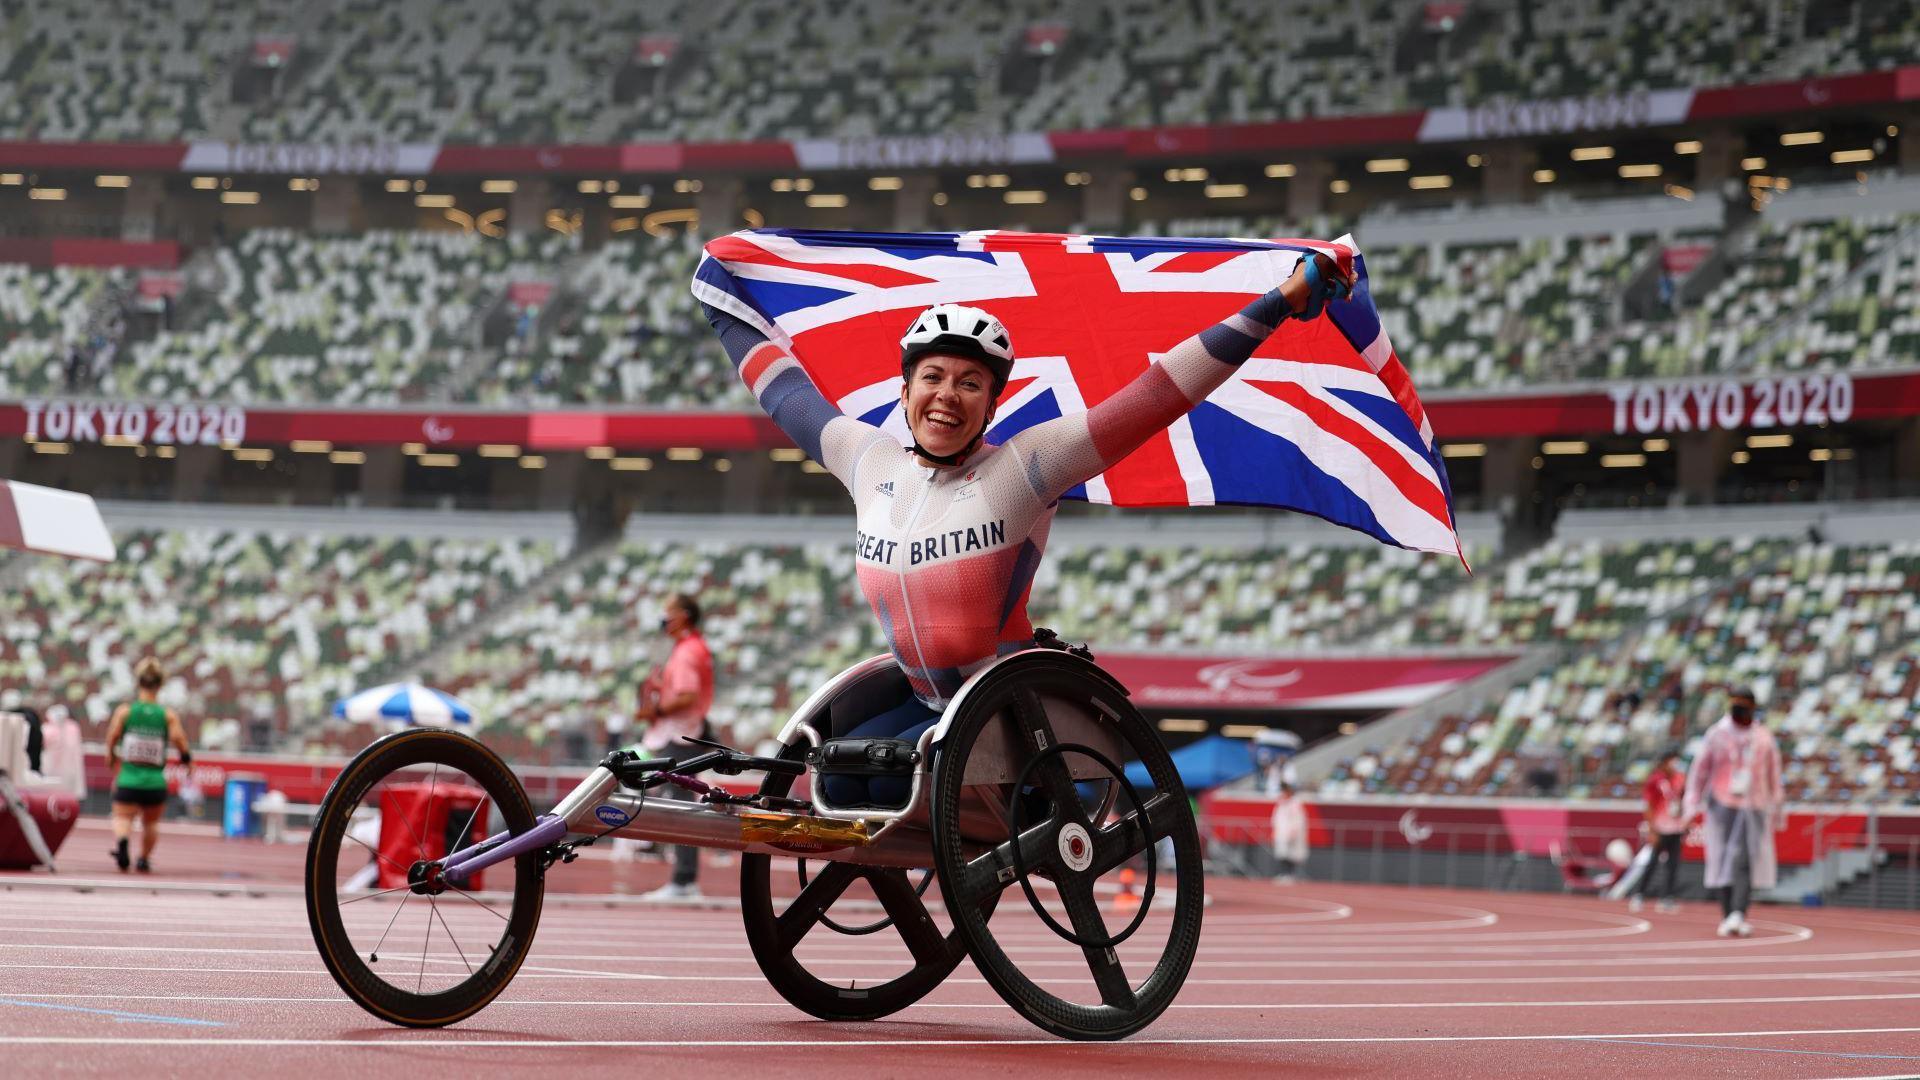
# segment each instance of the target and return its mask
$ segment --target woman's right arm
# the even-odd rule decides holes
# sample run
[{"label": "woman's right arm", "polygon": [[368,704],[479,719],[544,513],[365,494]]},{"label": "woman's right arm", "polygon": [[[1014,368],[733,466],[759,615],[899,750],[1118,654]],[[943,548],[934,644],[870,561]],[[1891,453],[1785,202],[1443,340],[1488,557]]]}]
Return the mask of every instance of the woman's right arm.
[{"label": "woman's right arm", "polygon": [[120,705],[112,715],[105,742],[108,771],[110,776],[118,771],[118,746],[129,709],[124,705]]},{"label": "woman's right arm", "polygon": [[879,429],[842,413],[823,396],[791,353],[736,316],[704,303],[700,305],[740,376],[763,409],[801,450],[829,471],[852,491],[855,465],[866,452],[881,444],[894,444],[894,440]]}]

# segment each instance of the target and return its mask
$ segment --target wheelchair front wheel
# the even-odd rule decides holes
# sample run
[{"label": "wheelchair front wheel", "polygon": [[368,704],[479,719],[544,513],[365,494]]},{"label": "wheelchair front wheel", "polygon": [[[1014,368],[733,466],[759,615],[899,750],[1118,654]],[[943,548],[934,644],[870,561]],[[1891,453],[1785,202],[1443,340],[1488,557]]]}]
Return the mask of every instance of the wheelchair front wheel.
[{"label": "wheelchair front wheel", "polygon": [[542,907],[544,880],[538,851],[489,868],[461,888],[426,872],[431,862],[502,829],[517,836],[536,824],[522,785],[502,759],[472,738],[442,729],[414,729],[379,739],[353,758],[331,785],[316,820],[306,860],[306,900],[310,928],[326,968],[347,996],[378,1018],[406,1026],[439,1027],[465,1019],[494,999],[514,977],[529,951]]}]

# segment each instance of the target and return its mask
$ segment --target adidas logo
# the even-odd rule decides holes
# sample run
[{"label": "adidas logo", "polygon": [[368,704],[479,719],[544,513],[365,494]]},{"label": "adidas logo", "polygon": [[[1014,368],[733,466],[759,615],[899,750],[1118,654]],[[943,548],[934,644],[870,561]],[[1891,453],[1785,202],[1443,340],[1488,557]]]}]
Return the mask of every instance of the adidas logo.
[{"label": "adidas logo", "polygon": [[880,494],[891,499],[894,495],[894,481],[886,481],[876,485],[875,490]]}]

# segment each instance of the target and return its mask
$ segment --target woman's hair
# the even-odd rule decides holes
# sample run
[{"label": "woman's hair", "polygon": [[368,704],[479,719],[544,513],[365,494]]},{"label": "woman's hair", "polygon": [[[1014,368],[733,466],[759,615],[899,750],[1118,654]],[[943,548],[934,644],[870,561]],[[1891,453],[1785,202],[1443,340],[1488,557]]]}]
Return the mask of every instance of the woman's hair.
[{"label": "woman's hair", "polygon": [[135,668],[134,673],[137,685],[142,689],[157,690],[165,680],[165,672],[156,657],[148,656],[139,661]]}]

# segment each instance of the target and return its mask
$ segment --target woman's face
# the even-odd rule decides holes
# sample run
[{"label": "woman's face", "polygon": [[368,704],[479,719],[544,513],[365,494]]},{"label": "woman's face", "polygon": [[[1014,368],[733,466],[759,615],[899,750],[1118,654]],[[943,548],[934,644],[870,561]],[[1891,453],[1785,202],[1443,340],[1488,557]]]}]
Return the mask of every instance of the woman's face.
[{"label": "woman's face", "polygon": [[919,446],[932,454],[946,456],[961,452],[984,427],[994,405],[992,373],[985,365],[973,359],[937,353],[919,358],[903,387],[901,401],[912,433]]}]

